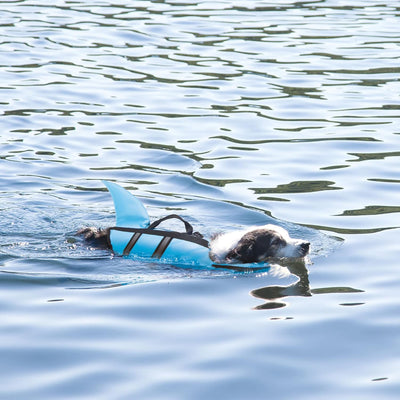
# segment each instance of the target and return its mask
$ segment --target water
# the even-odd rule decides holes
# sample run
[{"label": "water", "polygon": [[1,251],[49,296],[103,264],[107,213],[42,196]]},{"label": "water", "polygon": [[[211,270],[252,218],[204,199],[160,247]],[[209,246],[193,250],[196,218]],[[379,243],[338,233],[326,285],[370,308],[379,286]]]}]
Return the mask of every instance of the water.
[{"label": "water", "polygon": [[[0,271],[0,355],[0,397],[18,399],[246,399],[398,399],[400,393],[399,308],[400,277],[398,272],[400,155],[399,11],[398,2],[355,1],[271,2],[222,1],[150,2],[64,1],[46,2],[21,0],[1,3],[0,50]],[[145,204],[152,218],[178,212],[205,234],[243,226],[275,222],[313,243],[309,264],[288,264],[263,272],[184,268],[112,257],[108,252],[87,249],[73,235],[82,225],[108,226],[114,223],[113,204],[100,179],[113,180],[135,193]]]}]

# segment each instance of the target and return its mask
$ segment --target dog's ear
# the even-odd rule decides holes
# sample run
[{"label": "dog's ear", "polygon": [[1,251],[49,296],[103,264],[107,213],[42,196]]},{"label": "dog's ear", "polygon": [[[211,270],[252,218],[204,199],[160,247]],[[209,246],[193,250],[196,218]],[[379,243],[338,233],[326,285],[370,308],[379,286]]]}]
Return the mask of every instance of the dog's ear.
[{"label": "dog's ear", "polygon": [[226,258],[230,260],[236,260],[243,263],[259,262],[268,257],[274,256],[276,253],[276,247],[279,243],[277,240],[277,235],[273,232],[267,230],[259,229],[246,233],[240,240],[236,247],[227,254]]},{"label": "dog's ear", "polygon": [[237,248],[233,248],[235,249],[230,250],[225,257],[225,258],[228,262],[233,261],[242,261],[240,260],[240,256],[237,252]]},{"label": "dog's ear", "polygon": [[239,242],[236,247],[229,252],[226,257],[229,261],[234,260],[244,263],[249,263],[257,261],[255,249],[256,244],[256,240],[253,236],[245,235]]}]

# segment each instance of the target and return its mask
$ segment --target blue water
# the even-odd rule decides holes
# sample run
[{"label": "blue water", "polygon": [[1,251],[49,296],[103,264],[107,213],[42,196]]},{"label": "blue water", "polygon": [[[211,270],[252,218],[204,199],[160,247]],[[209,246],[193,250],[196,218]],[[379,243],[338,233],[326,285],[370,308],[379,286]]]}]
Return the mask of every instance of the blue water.
[{"label": "blue water", "polygon": [[[51,2],[22,0],[0,3],[0,318],[0,399],[233,399],[376,400],[400,398],[400,284],[399,261],[400,223],[400,90],[399,77],[400,43],[398,2],[356,1],[273,2],[253,1],[119,1],[63,1]],[[87,248],[74,234],[82,226],[106,227],[114,224],[113,203],[101,180],[116,181],[143,201],[152,219],[178,212],[208,237],[214,232],[273,222],[312,242],[311,258],[305,263],[282,263],[267,271],[232,271],[212,268],[196,269],[113,257],[109,252]]]}]

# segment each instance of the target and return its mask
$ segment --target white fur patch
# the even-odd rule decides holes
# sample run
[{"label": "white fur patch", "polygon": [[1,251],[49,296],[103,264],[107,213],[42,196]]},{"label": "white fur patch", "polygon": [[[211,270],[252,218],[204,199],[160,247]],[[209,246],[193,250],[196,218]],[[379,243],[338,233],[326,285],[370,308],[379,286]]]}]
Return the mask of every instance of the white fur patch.
[{"label": "white fur patch", "polygon": [[253,229],[247,230],[241,230],[218,234],[211,240],[210,245],[210,256],[213,261],[218,262],[223,262],[226,256],[238,243],[244,234]]}]

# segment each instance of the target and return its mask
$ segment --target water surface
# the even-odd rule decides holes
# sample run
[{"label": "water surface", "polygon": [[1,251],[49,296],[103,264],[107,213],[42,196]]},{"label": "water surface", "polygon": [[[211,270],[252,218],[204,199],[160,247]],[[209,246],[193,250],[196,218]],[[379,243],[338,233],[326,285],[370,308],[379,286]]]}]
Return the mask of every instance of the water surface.
[{"label": "water surface", "polygon": [[[277,398],[282,399],[397,399],[400,391],[398,242],[400,229],[399,160],[400,155],[399,12],[398,2],[284,1],[194,1],[46,2],[21,0],[1,4],[0,34],[0,297],[2,326],[0,330],[0,397],[18,399],[131,399]],[[313,243],[309,263],[286,263],[267,272],[240,272],[209,268],[201,270],[127,260],[87,248],[74,238],[74,232],[84,225],[107,226],[114,224],[113,204],[101,180],[114,180],[142,199],[153,219],[177,212],[205,234],[257,224],[276,223]]]}]

